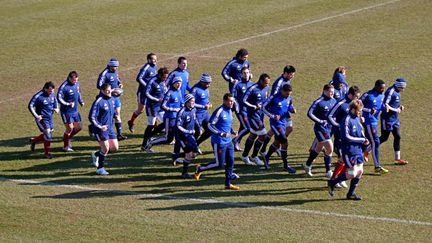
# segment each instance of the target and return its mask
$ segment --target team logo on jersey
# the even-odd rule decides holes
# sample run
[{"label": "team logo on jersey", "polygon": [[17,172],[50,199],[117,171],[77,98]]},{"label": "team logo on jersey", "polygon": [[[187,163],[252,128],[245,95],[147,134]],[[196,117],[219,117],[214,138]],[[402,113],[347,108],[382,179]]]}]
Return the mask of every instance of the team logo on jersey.
[{"label": "team logo on jersey", "polygon": [[186,121],[189,122],[191,121],[191,117],[190,116],[186,116]]},{"label": "team logo on jersey", "polygon": [[43,102],[45,105],[48,104],[48,100],[46,99],[44,99]]},{"label": "team logo on jersey", "polygon": [[260,92],[259,94],[258,92],[257,97],[260,98],[261,96]]},{"label": "team logo on jersey", "polygon": [[174,102],[178,102],[178,98],[176,98],[178,97],[174,98]]},{"label": "team logo on jersey", "polygon": [[114,77],[112,76],[110,76],[110,81],[113,81],[114,79]]},{"label": "team logo on jersey", "polygon": [[241,65],[237,65],[237,70],[241,70]]},{"label": "team logo on jersey", "polygon": [[278,107],[282,107],[282,102],[278,102]]},{"label": "team logo on jersey", "polygon": [[223,114],[222,117],[222,119],[226,120],[227,118],[226,114]]},{"label": "team logo on jersey", "polygon": [[352,129],[354,133],[357,132],[357,129],[356,125],[353,125]]},{"label": "team logo on jersey", "polygon": [[374,99],[373,101],[374,105],[376,103],[376,99]]},{"label": "team logo on jersey", "polygon": [[109,108],[107,104],[105,103],[103,108],[106,110],[110,109]]},{"label": "team logo on jersey", "polygon": [[201,98],[205,98],[206,96],[205,92],[204,94],[203,92],[201,95]]},{"label": "team logo on jersey", "polygon": [[328,106],[325,106],[324,109],[326,111],[328,111],[329,107],[328,109]]}]

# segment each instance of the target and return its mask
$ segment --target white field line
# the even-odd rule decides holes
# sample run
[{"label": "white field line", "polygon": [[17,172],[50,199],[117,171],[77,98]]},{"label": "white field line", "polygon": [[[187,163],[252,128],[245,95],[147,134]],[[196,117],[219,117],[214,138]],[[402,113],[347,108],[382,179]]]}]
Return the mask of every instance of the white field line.
[{"label": "white field line", "polygon": [[0,177],[0,181],[6,181],[10,182],[31,184],[43,186],[49,186],[79,190],[94,191],[125,195],[141,196],[147,198],[153,198],[157,199],[160,198],[164,199],[188,201],[213,204],[218,204],[235,207],[253,208],[277,211],[315,215],[327,217],[331,217],[351,219],[360,220],[392,223],[409,225],[432,226],[432,222],[421,221],[401,219],[396,218],[380,217],[352,214],[347,214],[305,209],[297,209],[284,207],[268,206],[260,206],[252,203],[230,202],[212,199],[206,199],[183,197],[172,196],[161,194],[154,194],[123,190],[106,189],[100,188],[72,185],[60,184],[49,182],[42,182],[33,180],[15,179]]},{"label": "white field line", "polygon": [[[234,44],[250,40],[267,36],[277,33],[295,29],[306,26],[330,20],[336,18],[354,14],[364,11],[395,3],[401,0],[393,0],[390,1],[361,8],[345,12],[338,14],[316,19],[308,21],[298,24],[290,26],[267,32],[262,33],[239,39],[207,47],[183,53],[178,54],[159,60],[161,62],[169,60],[176,58],[180,56],[186,56],[201,52]],[[15,100],[21,99],[32,94],[24,94],[26,95],[15,96],[11,98],[0,100],[0,104],[1,104]],[[134,66],[123,69],[123,71],[128,71],[142,67],[141,66]],[[96,80],[97,76],[94,77]],[[227,56],[227,61],[229,58]]]}]

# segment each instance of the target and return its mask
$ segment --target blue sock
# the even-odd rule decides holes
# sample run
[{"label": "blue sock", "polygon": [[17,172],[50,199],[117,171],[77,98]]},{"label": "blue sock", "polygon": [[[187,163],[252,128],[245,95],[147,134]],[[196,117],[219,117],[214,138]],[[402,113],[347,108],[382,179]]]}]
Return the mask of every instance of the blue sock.
[{"label": "blue sock", "polygon": [[266,155],[266,160],[268,161],[273,153],[278,149],[274,144],[272,144],[269,149]]},{"label": "blue sock", "polygon": [[272,137],[267,134],[263,143],[262,148],[261,146],[261,151],[259,152],[263,153],[266,152],[267,146],[271,139],[271,138]]},{"label": "blue sock", "polygon": [[281,156],[283,161],[283,165],[285,169],[288,168],[288,164],[287,151],[286,149],[281,149]]},{"label": "blue sock", "polygon": [[354,178],[351,181],[349,190],[347,194],[349,196],[353,195],[358,184],[360,180],[360,178],[356,178],[358,177]]},{"label": "blue sock", "polygon": [[122,133],[122,123],[120,122],[116,122],[115,125],[117,132],[118,135],[121,135]]},{"label": "blue sock", "polygon": [[99,165],[98,165],[97,169],[103,168],[104,166],[105,157],[107,157],[104,154],[99,151],[97,152],[96,153],[96,157],[97,155],[99,159],[98,162]]},{"label": "blue sock", "polygon": [[324,160],[326,171],[327,172],[331,170],[331,167],[332,157],[328,155],[325,155],[324,158]]},{"label": "blue sock", "polygon": [[330,180],[330,182],[333,186],[340,182],[348,180],[347,179],[346,175],[347,174],[343,173],[336,178],[332,180]]},{"label": "blue sock", "polygon": [[188,172],[188,168],[190,161],[186,159],[184,159],[183,162],[183,167],[182,174],[187,174]]}]

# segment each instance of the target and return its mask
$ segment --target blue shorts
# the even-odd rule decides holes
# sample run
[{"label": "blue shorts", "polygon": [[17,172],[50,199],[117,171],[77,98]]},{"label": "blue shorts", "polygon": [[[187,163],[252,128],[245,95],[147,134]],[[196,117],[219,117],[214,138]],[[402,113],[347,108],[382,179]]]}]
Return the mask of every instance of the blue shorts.
[{"label": "blue shorts", "polygon": [[147,100],[147,98],[145,94],[145,91],[138,89],[137,94],[137,102],[142,105],[145,105]]},{"label": "blue shorts", "polygon": [[120,97],[113,97],[114,101],[114,108],[118,108],[121,107],[121,102]]},{"label": "blue shorts", "polygon": [[347,168],[350,168],[357,164],[363,164],[364,162],[364,158],[363,154],[351,155],[343,154],[342,157],[345,164]]},{"label": "blue shorts", "polygon": [[327,126],[324,126],[320,124],[315,124],[314,127],[314,132],[316,137],[319,142],[327,141],[331,139],[331,127],[328,123]]},{"label": "blue shorts", "polygon": [[179,143],[185,153],[193,152],[196,153],[198,152],[198,146],[195,137],[192,135],[185,135],[177,130],[176,129],[175,137],[176,139]]},{"label": "blue shorts", "polygon": [[93,129],[95,130],[94,133],[96,138],[99,142],[101,141],[105,141],[111,139],[117,139],[117,136],[112,126],[108,130],[104,131],[103,131],[98,128]]},{"label": "blue shorts", "polygon": [[400,127],[400,122],[398,118],[398,120],[390,121],[386,120],[385,118],[381,117],[381,129],[385,131],[393,131],[395,129],[399,129]]},{"label": "blue shorts", "polygon": [[[249,128],[250,126],[251,133],[258,135],[263,135],[266,133],[265,124],[264,126],[263,117],[264,113],[259,114],[256,113],[252,114],[248,114],[247,121]],[[263,132],[264,134],[262,134]]]},{"label": "blue shorts", "polygon": [[77,112],[75,113],[70,114],[62,113],[61,112],[61,117],[64,124],[67,124],[77,122],[81,122],[81,117],[79,113]]},{"label": "blue shorts", "polygon": [[54,128],[54,124],[52,119],[42,118],[42,120],[41,121],[37,121],[36,119],[36,123],[38,127],[41,132],[45,132],[43,131],[47,129],[53,130]]},{"label": "blue shorts", "polygon": [[280,142],[285,142],[287,139],[286,130],[286,126],[284,126],[278,125],[280,126],[271,125],[271,129],[273,132],[276,140],[278,140]]}]

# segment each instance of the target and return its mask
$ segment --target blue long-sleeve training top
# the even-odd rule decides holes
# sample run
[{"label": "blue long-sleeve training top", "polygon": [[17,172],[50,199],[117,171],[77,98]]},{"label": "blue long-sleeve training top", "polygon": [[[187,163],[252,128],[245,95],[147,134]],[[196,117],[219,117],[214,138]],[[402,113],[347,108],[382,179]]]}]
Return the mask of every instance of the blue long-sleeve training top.
[{"label": "blue long-sleeve training top", "polygon": [[237,80],[240,81],[242,76],[241,75],[241,71],[243,67],[250,67],[250,63],[246,60],[247,61],[242,61],[238,59],[234,56],[225,66],[222,70],[221,74],[224,79],[229,83],[229,89],[231,92],[234,85],[233,80]]},{"label": "blue long-sleeve training top", "polygon": [[323,95],[314,101],[308,110],[307,114],[310,119],[315,122],[315,124],[325,125],[328,121],[328,115],[333,106],[336,104],[336,100],[333,98],[328,97],[323,94]]},{"label": "blue long-sleeve training top", "polygon": [[[66,114],[74,114],[78,112],[78,104],[83,105],[84,102],[81,95],[80,90],[80,86],[79,82],[78,82],[74,84],[68,80],[65,80],[60,86],[57,95],[57,99],[60,105],[60,109],[61,113]],[[72,102],[74,102],[74,107],[72,107]]]},{"label": "blue long-sleeve training top", "polygon": [[109,97],[102,94],[99,94],[96,98],[96,99],[93,103],[89,113],[89,120],[91,124],[100,129],[103,127],[101,126],[107,125],[108,127],[112,127],[113,123],[113,119],[115,115],[114,100],[112,97]]},{"label": "blue long-sleeve training top", "polygon": [[147,84],[154,75],[155,77],[158,68],[157,65],[148,63],[146,63],[146,64],[142,66],[136,78],[136,80],[139,84],[138,90],[145,90],[145,88]]},{"label": "blue long-sleeve training top", "polygon": [[246,90],[246,92],[243,97],[243,103],[246,107],[247,109],[247,113],[250,114],[257,112],[259,113],[263,111],[261,110],[256,110],[258,104],[262,105],[266,100],[268,95],[269,89],[268,85],[264,87],[259,83],[255,83]]},{"label": "blue long-sleeve training top", "polygon": [[154,110],[155,110],[159,109],[162,103],[163,102],[159,100],[165,97],[164,96],[166,89],[165,82],[158,77],[159,76],[153,76],[155,77],[151,78],[146,87],[146,89],[145,94],[147,98],[146,102],[146,106]]},{"label": "blue long-sleeve training top", "polygon": [[247,112],[247,109],[243,102],[243,97],[246,92],[247,89],[255,83],[251,82],[253,81],[247,80],[242,77],[240,81],[241,82],[236,83],[233,88],[232,90],[232,94],[234,97],[236,101],[236,109],[237,113],[240,112]]},{"label": "blue long-sleeve training top", "polygon": [[100,89],[101,87],[104,83],[108,83],[110,84],[112,89],[117,88],[118,88],[121,83],[120,79],[119,78],[118,73],[117,71],[113,72],[111,72],[108,66],[100,73],[100,74],[97,81],[97,89]]},{"label": "blue long-sleeve training top", "polygon": [[195,126],[197,122],[196,116],[196,112],[195,108],[190,109],[186,106],[185,106],[180,109],[180,110],[177,115],[176,122],[176,126],[178,131],[185,134],[189,135],[193,135],[195,130]]},{"label": "blue long-sleeve training top", "polygon": [[331,125],[336,127],[340,127],[340,124],[345,117],[349,112],[349,104],[351,101],[346,95],[345,98],[339,101],[331,110],[328,116],[328,120],[330,121]]},{"label": "blue long-sleeve training top", "polygon": [[[358,155],[363,156],[362,145],[365,140],[365,136],[363,130],[363,126],[362,126],[360,118],[351,112],[345,117],[341,123],[340,130],[342,142],[342,153],[349,156]],[[347,163],[350,161],[346,161]]]},{"label": "blue long-sleeve training top", "polygon": [[176,118],[177,114],[177,109],[181,108],[184,102],[183,101],[183,96],[180,90],[177,90],[173,87],[171,87],[165,95],[161,106],[164,111],[165,111],[164,118]]},{"label": "blue long-sleeve training top", "polygon": [[191,90],[191,88],[189,82],[189,72],[187,69],[183,70],[178,67],[177,68],[170,72],[170,73],[166,81],[169,87],[173,86],[172,85],[172,83],[175,77],[181,77],[182,81],[180,88],[181,93],[184,98],[185,95],[187,90],[189,93]]},{"label": "blue long-sleeve training top", "polygon": [[210,118],[208,127],[212,132],[211,139],[211,143],[214,144],[226,144],[231,142],[232,140],[231,136],[225,137],[222,136],[223,133],[231,134],[235,132],[233,131],[232,127],[232,124],[233,120],[231,108],[230,108],[225,105],[222,105],[216,109],[212,114]]},{"label": "blue long-sleeve training top", "polygon": [[191,92],[195,99],[195,104],[196,112],[200,114],[203,113],[207,112],[206,108],[204,107],[210,103],[209,98],[209,92],[208,88],[204,88],[199,82],[192,87]]},{"label": "blue long-sleeve training top", "polygon": [[[383,109],[383,101],[384,95],[372,89],[363,94],[360,99],[362,100],[364,106],[363,111],[363,115],[365,122],[364,124],[367,125],[377,126],[378,124],[378,119],[380,111]],[[373,114],[372,112],[374,108],[375,112]]]},{"label": "blue long-sleeve training top", "polygon": [[291,80],[287,79],[284,78],[283,75],[280,75],[274,82],[271,89],[271,95],[276,95],[284,85],[289,84],[287,85],[291,85]]},{"label": "blue long-sleeve training top", "polygon": [[28,105],[28,108],[32,115],[36,118],[38,118],[38,116],[42,116],[43,119],[52,119],[52,115],[54,111],[54,109],[56,109],[58,105],[55,93],[54,92],[50,95],[42,89],[42,90],[38,91],[31,99]]},{"label": "blue long-sleeve training top", "polygon": [[[263,107],[263,111],[270,119],[270,125],[273,126],[285,126],[287,121],[287,120],[291,118],[291,114],[289,113],[293,112],[292,99],[291,95],[286,98],[284,97],[279,93],[275,95],[270,96],[264,104]],[[276,115],[280,115],[280,119],[277,121],[274,119]]]},{"label": "blue long-sleeve training top", "polygon": [[[387,89],[384,95],[384,99],[383,110],[381,116],[382,119],[385,119],[386,122],[394,122],[398,121],[398,114],[397,109],[400,108],[401,104],[401,96],[399,90],[395,87],[397,86],[393,85]],[[387,112],[385,107],[386,103],[388,105],[389,111]]]}]

